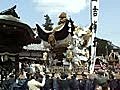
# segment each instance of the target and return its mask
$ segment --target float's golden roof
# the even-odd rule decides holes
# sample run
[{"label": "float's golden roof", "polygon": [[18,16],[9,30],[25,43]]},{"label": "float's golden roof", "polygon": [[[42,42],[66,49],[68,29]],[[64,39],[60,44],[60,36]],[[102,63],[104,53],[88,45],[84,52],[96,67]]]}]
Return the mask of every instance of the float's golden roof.
[{"label": "float's golden roof", "polygon": [[59,16],[59,18],[66,18],[67,16],[68,15],[64,12],[62,12]]}]

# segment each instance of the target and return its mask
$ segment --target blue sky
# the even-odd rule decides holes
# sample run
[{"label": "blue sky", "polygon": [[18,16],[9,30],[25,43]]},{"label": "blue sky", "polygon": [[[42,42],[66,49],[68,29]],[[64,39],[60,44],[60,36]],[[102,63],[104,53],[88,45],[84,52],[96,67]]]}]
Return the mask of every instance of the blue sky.
[{"label": "blue sky", "polygon": [[[64,11],[68,13],[68,17],[69,15],[74,21],[76,25],[83,26],[89,25],[90,21],[90,15],[89,0],[0,0],[0,11],[2,11],[15,5],[17,5],[16,11],[20,17],[22,21],[31,26],[31,27],[35,27],[36,22],[37,23],[40,25],[41,25],[45,22],[44,19],[44,15],[47,14],[51,17],[52,21],[52,22],[56,24],[58,21],[58,15],[62,12]],[[99,24],[97,32],[97,37],[105,39],[110,41],[114,44],[118,46],[120,46],[120,32],[119,28],[120,30],[119,24],[120,26],[120,11],[119,13],[120,7],[120,0],[114,1],[116,0],[100,0],[100,9],[99,20]]]}]

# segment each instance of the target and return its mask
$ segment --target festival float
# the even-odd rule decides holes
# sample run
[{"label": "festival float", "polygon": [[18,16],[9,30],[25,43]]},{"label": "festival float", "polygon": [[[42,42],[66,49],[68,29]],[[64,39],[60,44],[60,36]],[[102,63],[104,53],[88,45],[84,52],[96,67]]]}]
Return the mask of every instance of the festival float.
[{"label": "festival float", "polygon": [[[39,38],[41,39],[42,47],[41,49],[39,48],[40,53],[42,50],[43,52],[43,58],[39,58],[38,62],[39,61],[43,61],[43,65],[45,65],[47,70],[50,72],[55,73],[67,71],[73,73],[71,72],[76,72],[80,71],[80,72],[84,71],[83,69],[87,70],[88,72],[88,65],[87,61],[88,62],[90,58],[89,52],[90,54],[89,49],[90,39],[92,35],[91,29],[92,27],[92,25],[89,26],[84,28],[74,25],[74,24],[71,18],[68,19],[67,16],[68,15],[64,12],[62,12],[59,16],[59,20],[58,25],[53,28],[49,27],[50,28],[46,27],[43,30],[43,28],[37,24],[35,29],[37,32]],[[43,26],[47,26],[45,23]],[[48,15],[44,16],[46,17],[47,16],[48,18]],[[33,66],[35,66],[34,64]],[[51,23],[50,24],[51,26]],[[76,70],[78,71],[75,71]]]},{"label": "festival float", "polygon": [[[1,63],[4,65],[1,65],[1,70],[1,72],[4,71],[9,71],[8,73],[12,72],[11,70],[15,67],[16,67],[16,71],[20,69],[21,66],[17,64],[19,64],[27,61],[27,62],[31,63],[32,62],[38,62],[32,67],[40,67],[40,63],[47,68],[46,69],[46,70],[56,72],[55,70],[64,72],[64,70],[66,67],[68,71],[73,72],[77,72],[79,71],[74,71],[76,68],[82,70],[81,67],[88,66],[88,64],[86,63],[90,58],[88,46],[88,42],[90,41],[90,37],[92,36],[92,32],[91,31],[92,25],[84,29],[84,28],[74,25],[74,23],[71,18],[67,19],[67,14],[64,12],[62,12],[59,16],[59,20],[58,25],[53,28],[47,28],[47,30],[42,28],[37,23],[35,28],[32,28],[28,25],[20,21],[20,18],[15,11],[16,6],[15,6],[11,8],[1,12],[0,15],[0,28],[1,26],[0,35],[0,40],[1,40],[0,44],[1,50],[0,48],[1,56]],[[42,42],[42,48],[38,50],[31,50],[23,47],[28,46],[28,48],[30,44],[41,44]],[[6,62],[10,62],[11,64],[13,61],[13,65],[11,65],[11,69],[10,70],[6,70],[7,68],[7,65],[5,68]],[[35,30],[37,33],[37,37],[34,32]],[[60,67],[63,70],[59,70]],[[4,70],[2,70],[2,69],[6,69]]]}]

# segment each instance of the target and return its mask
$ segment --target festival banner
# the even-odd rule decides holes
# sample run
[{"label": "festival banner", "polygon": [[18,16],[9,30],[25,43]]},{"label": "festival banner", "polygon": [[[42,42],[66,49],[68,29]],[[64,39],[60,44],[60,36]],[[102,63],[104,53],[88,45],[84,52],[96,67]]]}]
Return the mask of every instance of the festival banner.
[{"label": "festival banner", "polygon": [[93,73],[94,72],[94,68],[96,59],[96,43],[95,39],[96,35],[96,31],[98,26],[98,22],[99,10],[99,0],[91,0],[91,6],[90,4],[91,8],[91,23],[93,24],[92,29],[92,33],[91,46],[91,62],[90,69],[90,73]]},{"label": "festival banner", "polygon": [[91,10],[92,8],[91,13],[92,18],[91,19],[93,20],[91,20],[93,24],[94,28],[93,28],[95,31],[96,32],[98,24],[98,20],[99,12],[99,0],[91,0]]}]

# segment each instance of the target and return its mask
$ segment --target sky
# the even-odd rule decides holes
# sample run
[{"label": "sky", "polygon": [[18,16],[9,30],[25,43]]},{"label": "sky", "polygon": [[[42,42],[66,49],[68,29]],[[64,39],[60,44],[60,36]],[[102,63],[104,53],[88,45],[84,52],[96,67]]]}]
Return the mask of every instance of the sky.
[{"label": "sky", "polygon": [[[20,17],[20,20],[25,23],[29,25],[29,26],[34,28],[36,23],[40,25],[41,27],[45,22],[44,15],[48,14],[52,20],[52,22],[56,25],[59,19],[58,18],[59,14],[62,12],[67,12],[67,15],[73,19],[75,25],[82,26],[84,27],[85,26],[89,25],[91,21],[90,20],[90,0],[0,0],[0,11],[2,11],[12,7],[12,6],[17,5],[16,11]],[[105,39],[110,41],[114,44],[118,46],[120,46],[120,32],[119,28],[120,30],[119,24],[120,26],[120,11],[119,13],[120,7],[120,0],[100,0],[100,4],[99,15],[98,27],[97,31],[96,36],[102,39]]]}]

